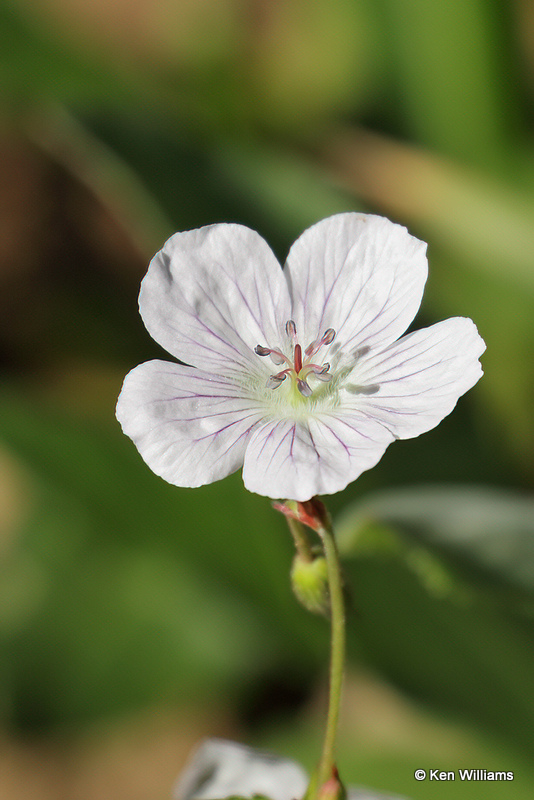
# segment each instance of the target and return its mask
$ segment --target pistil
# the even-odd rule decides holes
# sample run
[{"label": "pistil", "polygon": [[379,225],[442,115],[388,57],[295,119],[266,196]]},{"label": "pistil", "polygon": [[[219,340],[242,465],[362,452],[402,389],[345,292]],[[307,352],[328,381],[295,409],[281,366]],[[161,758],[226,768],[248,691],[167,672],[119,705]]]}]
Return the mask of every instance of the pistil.
[{"label": "pistil", "polygon": [[298,375],[302,368],[302,350],[301,345],[297,343],[294,348],[294,369],[296,374]]}]

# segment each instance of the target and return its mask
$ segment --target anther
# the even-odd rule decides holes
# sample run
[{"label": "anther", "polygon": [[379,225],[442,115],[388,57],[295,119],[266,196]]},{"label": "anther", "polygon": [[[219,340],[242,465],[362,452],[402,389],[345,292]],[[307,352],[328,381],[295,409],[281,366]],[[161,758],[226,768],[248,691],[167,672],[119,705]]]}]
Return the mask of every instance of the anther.
[{"label": "anther", "polygon": [[290,364],[289,360],[283,355],[280,351],[271,349],[260,345],[258,345],[254,348],[254,352],[261,357],[270,356],[274,364],[277,365],[284,364],[282,363]]},{"label": "anther", "polygon": [[286,374],[287,373],[283,372],[278,374],[270,376],[266,383],[266,388],[274,389],[278,388],[281,384],[286,378]]},{"label": "anther", "polygon": [[290,335],[292,339],[296,339],[295,338],[297,334],[297,327],[291,318],[286,323],[286,332],[289,337]]},{"label": "anther", "polygon": [[305,349],[305,354],[308,357],[315,355],[322,345],[329,345],[334,339],[336,334],[334,329],[328,328],[321,337],[315,340]]},{"label": "anther", "polygon": [[261,357],[269,356],[274,364],[278,365],[285,364],[287,368],[276,374],[270,376],[266,383],[266,388],[277,389],[289,374],[293,379],[300,394],[306,397],[310,397],[313,391],[306,379],[311,374],[321,382],[329,382],[333,376],[329,371],[331,364],[326,362],[321,365],[310,363],[311,357],[320,350],[322,346],[328,345],[334,340],[336,333],[333,328],[326,329],[322,336],[313,341],[303,352],[300,344],[297,340],[297,330],[294,320],[287,320],[285,327],[286,335],[293,340],[293,356],[292,360],[279,349],[272,349],[259,344],[254,348],[254,352]]},{"label": "anther", "polygon": [[315,354],[321,345],[322,343],[320,339],[318,339],[314,341],[305,349],[305,353],[306,357],[310,357]]},{"label": "anther", "polygon": [[306,381],[299,378],[296,379],[297,387],[300,392],[303,396],[308,397],[312,395],[312,390]]},{"label": "anther", "polygon": [[336,333],[334,329],[330,328],[325,331],[325,332],[322,337],[321,341],[323,345],[328,345],[334,340]]},{"label": "anther", "polygon": [[326,370],[322,370],[319,372],[314,372],[316,378],[321,381],[323,382],[327,382],[331,380],[333,376],[333,375]]}]

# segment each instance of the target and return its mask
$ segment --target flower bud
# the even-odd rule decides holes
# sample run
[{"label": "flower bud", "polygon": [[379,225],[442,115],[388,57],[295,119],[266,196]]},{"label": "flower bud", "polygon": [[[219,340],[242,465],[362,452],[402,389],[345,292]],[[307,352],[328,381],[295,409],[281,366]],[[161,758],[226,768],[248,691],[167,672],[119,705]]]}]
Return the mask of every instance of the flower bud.
[{"label": "flower bud", "polygon": [[327,614],[329,610],[328,580],[326,559],[322,556],[318,556],[309,561],[297,553],[294,558],[291,570],[291,581],[293,590],[297,598],[306,609],[314,613]]},{"label": "flower bud", "polygon": [[322,786],[319,790],[319,795],[318,793],[319,800],[346,800],[347,794],[345,789],[339,777],[339,774],[335,765],[332,770],[332,775]]}]

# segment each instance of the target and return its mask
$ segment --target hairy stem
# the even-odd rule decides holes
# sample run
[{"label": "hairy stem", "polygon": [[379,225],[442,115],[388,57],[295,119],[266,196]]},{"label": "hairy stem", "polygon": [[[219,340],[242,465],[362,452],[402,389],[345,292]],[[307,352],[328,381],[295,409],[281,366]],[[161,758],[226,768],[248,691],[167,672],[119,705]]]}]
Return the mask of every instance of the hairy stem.
[{"label": "hairy stem", "polygon": [[331,778],[335,762],[334,754],[340,707],[345,659],[345,615],[342,578],[338,552],[332,529],[322,525],[317,531],[322,541],[327,565],[331,615],[331,643],[330,676],[328,711],[326,728],[321,759],[318,772],[318,787]]}]

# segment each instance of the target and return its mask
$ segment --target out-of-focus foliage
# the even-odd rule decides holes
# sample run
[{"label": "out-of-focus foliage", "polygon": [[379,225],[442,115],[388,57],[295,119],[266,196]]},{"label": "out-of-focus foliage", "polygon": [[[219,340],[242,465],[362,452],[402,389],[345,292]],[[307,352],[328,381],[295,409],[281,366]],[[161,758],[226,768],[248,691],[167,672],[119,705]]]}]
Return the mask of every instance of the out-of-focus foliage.
[{"label": "out-of-focus foliage", "polygon": [[[474,714],[488,728],[508,735],[528,753],[532,752],[534,724],[534,695],[532,691],[532,664],[534,657],[534,519],[532,502],[512,493],[477,489],[428,488],[406,489],[371,496],[347,511],[340,523],[340,547],[347,558],[356,605],[362,617],[351,629],[355,643],[371,650],[373,658],[387,665],[401,685],[425,700],[434,695],[441,707]],[[389,626],[388,636],[383,636],[384,627]]]},{"label": "out-of-focus foliage", "polygon": [[[351,658],[367,663],[417,700],[505,743],[512,760],[532,749],[534,724],[534,560],[530,495],[534,476],[534,153],[533,135],[534,13],[526,0],[275,0],[0,0],[0,170],[0,354],[3,370],[0,399],[1,472],[0,511],[0,707],[4,725],[15,731],[79,730],[94,720],[152,704],[225,695],[249,724],[275,720],[282,696],[291,708],[307,697],[326,660],[327,627],[301,610],[290,595],[291,542],[266,500],[246,494],[238,475],[195,492],[170,487],[151,475],[114,420],[114,402],[127,369],[161,353],[139,321],[135,296],[149,258],[170,232],[219,221],[237,221],[258,229],[282,259],[301,229],[331,213],[358,208],[390,216],[429,242],[430,276],[419,324],[454,315],[472,316],[487,344],[484,378],[439,428],[417,440],[394,444],[377,467],[328,503],[342,521],[342,540],[355,612],[350,621]],[[395,775],[394,757],[412,774],[412,758],[398,753],[379,767]],[[510,797],[526,797],[517,781],[505,789]],[[403,791],[424,797],[424,784]]]}]

